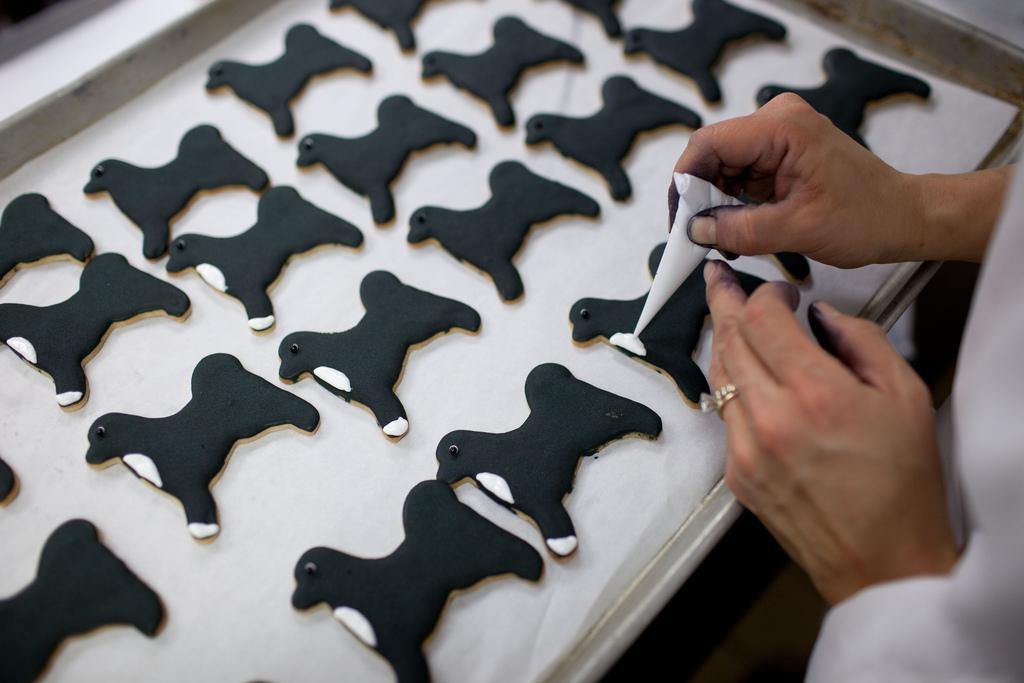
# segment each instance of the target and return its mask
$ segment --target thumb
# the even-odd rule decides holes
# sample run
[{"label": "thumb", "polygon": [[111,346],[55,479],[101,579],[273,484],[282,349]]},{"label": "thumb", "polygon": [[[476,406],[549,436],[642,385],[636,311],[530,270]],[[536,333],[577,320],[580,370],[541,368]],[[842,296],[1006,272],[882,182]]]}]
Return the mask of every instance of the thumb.
[{"label": "thumb", "polygon": [[785,224],[785,211],[776,204],[764,204],[756,206],[724,207],[713,208],[694,217],[687,227],[688,236],[694,243],[744,255],[758,255],[793,250],[787,246]]},{"label": "thumb", "polygon": [[887,393],[899,391],[904,384],[906,373],[913,371],[892,345],[879,325],[859,317],[845,315],[829,304],[818,301],[809,306],[808,314],[811,330],[823,348],[838,359],[864,383]]}]

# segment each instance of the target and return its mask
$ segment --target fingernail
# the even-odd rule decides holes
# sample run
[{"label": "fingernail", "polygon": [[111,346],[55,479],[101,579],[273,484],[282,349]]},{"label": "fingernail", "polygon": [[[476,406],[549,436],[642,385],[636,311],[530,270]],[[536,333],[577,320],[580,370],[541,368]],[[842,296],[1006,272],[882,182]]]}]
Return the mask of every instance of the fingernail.
[{"label": "fingernail", "polygon": [[816,301],[809,306],[808,311],[808,320],[811,332],[823,350],[832,355],[837,356],[836,348],[832,338],[832,334],[826,323],[826,318],[831,316],[836,312],[834,308],[824,302]]},{"label": "fingernail", "polygon": [[779,281],[777,284],[780,288],[790,309],[794,311],[798,308],[800,300],[800,293],[796,286],[791,283]]},{"label": "fingernail", "polygon": [[669,229],[670,233],[674,226],[680,198],[678,190],[673,179],[670,185],[668,192],[669,222]]},{"label": "fingernail", "polygon": [[716,243],[716,219],[711,216],[705,216],[697,215],[689,223],[687,230],[687,234],[690,240],[695,243],[702,246],[714,246]]},{"label": "fingernail", "polygon": [[717,271],[718,265],[717,261],[710,260],[705,263],[703,271],[704,280],[707,285],[710,281],[715,275]]}]

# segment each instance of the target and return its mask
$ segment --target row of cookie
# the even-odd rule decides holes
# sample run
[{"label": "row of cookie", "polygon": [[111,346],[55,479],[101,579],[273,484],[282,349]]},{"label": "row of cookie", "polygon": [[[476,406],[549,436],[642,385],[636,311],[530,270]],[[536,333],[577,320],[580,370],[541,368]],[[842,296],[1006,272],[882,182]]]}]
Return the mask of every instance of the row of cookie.
[{"label": "row of cookie", "polygon": [[[535,520],[551,553],[563,558],[577,549],[576,530],[564,506],[580,460],[616,440],[632,435],[655,439],[663,429],[660,418],[647,407],[579,380],[561,365],[544,364],[529,372],[525,390],[530,415],[518,429],[507,433],[453,431],[441,439],[436,450],[438,476],[411,489],[403,509],[405,540],[387,557],[367,560],[322,546],[305,552],[296,565],[293,607],[306,610],[322,603],[364,644],[379,651],[393,666],[400,681],[429,680],[429,671],[421,648],[438,622],[450,595],[492,577],[511,574],[533,581],[540,580],[544,563],[533,547],[485,519],[458,501],[450,487],[470,478],[495,502]],[[210,541],[221,530],[210,486],[217,479],[236,443],[285,424],[312,433],[319,424],[319,412],[305,401],[246,371],[234,356],[216,353],[201,360],[192,374],[192,400],[175,415],[156,419],[116,413],[101,416],[90,429],[87,462],[100,466],[118,458],[140,478],[183,502],[192,537]],[[147,635],[155,635],[165,615],[161,599],[100,542],[93,525],[75,519],[59,527],[46,543],[36,579],[22,591],[0,602],[0,639],[20,644],[0,665],[4,680],[29,681],[35,678],[64,639],[108,624],[131,624]],[[25,628],[42,620],[24,620],[32,613],[47,614],[46,628]]]}]

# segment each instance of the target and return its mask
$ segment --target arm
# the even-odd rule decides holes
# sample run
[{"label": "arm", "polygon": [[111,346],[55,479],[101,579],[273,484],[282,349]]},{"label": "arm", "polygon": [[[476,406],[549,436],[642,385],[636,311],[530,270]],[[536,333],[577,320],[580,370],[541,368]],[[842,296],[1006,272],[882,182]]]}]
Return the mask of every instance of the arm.
[{"label": "arm", "polygon": [[841,267],[857,267],[871,263],[925,260],[980,260],[1000,212],[1010,175],[1009,167],[959,175],[913,175],[899,172],[848,137],[796,95],[787,94],[777,97],[750,116],[731,119],[695,132],[674,170],[706,178],[733,196],[743,192],[762,205],[735,209],[720,209],[690,222],[690,237],[695,242],[746,255],[796,251],[822,262]]}]

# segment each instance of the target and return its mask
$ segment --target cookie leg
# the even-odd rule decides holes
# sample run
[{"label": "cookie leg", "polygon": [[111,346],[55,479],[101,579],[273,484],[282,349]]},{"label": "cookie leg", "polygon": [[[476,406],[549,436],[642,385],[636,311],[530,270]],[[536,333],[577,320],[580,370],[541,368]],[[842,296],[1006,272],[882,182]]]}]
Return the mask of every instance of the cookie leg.
[{"label": "cookie leg", "polygon": [[238,295],[245,307],[249,326],[254,332],[261,332],[271,329],[275,323],[272,303],[265,290],[251,290]]},{"label": "cookie leg", "polygon": [[367,194],[371,204],[371,209],[374,221],[378,224],[383,224],[387,223],[394,217],[395,209],[393,196],[387,185],[368,189]]},{"label": "cookie leg", "polygon": [[721,99],[721,94],[720,87],[717,80],[713,74],[709,70],[696,72],[692,76],[705,100],[709,102],[719,102]]},{"label": "cookie leg", "polygon": [[519,273],[515,266],[510,262],[495,265],[489,272],[496,286],[501,297],[506,301],[513,301],[523,294],[524,290],[524,286]]},{"label": "cookie leg", "polygon": [[371,407],[384,433],[388,436],[394,438],[401,438],[407,433],[409,426],[406,416],[406,412],[401,402],[393,390],[389,390],[380,396]]},{"label": "cookie leg", "polygon": [[515,125],[515,116],[510,102],[507,97],[498,97],[490,100],[489,103],[496,120],[499,125],[505,127]]},{"label": "cookie leg", "polygon": [[701,393],[709,392],[709,386],[707,380],[698,365],[690,358],[679,358],[671,362],[664,362],[655,359],[651,359],[655,365],[665,370],[673,379],[688,401],[695,404],[699,402]]},{"label": "cookie leg", "polygon": [[197,483],[191,486],[188,496],[181,498],[185,511],[189,533],[197,540],[206,540],[211,539],[218,535],[220,530],[218,522],[216,504],[207,484]]},{"label": "cookie leg", "polygon": [[286,137],[291,136],[294,132],[294,121],[292,113],[287,103],[274,108],[268,112],[270,114],[276,134],[281,137]]},{"label": "cookie leg", "polygon": [[140,226],[143,233],[143,255],[148,259],[156,259],[162,256],[166,253],[169,234],[169,225],[165,222],[152,222]]},{"label": "cookie leg", "polygon": [[410,51],[415,49],[415,38],[411,26],[404,22],[391,26],[396,36],[400,46],[403,51]]},{"label": "cookie leg", "polygon": [[530,515],[537,524],[545,538],[545,542],[551,552],[560,557],[566,557],[575,552],[578,544],[573,523],[568,513],[559,499],[553,498],[550,500],[546,500],[528,510],[524,506],[523,511]]},{"label": "cookie leg", "polygon": [[607,168],[602,174],[605,178],[609,186],[611,197],[617,201],[624,201],[630,198],[632,194],[631,183],[624,169],[618,164]]},{"label": "cookie leg", "polygon": [[429,683],[431,678],[426,660],[421,651],[419,644],[411,643],[400,648],[392,647],[387,653],[383,653],[395,670],[396,680],[402,683]]},{"label": "cookie leg", "polygon": [[86,376],[80,364],[72,362],[60,367],[50,368],[39,366],[53,378],[56,390],[56,398],[59,405],[66,408],[80,403],[84,400],[87,384]]}]

